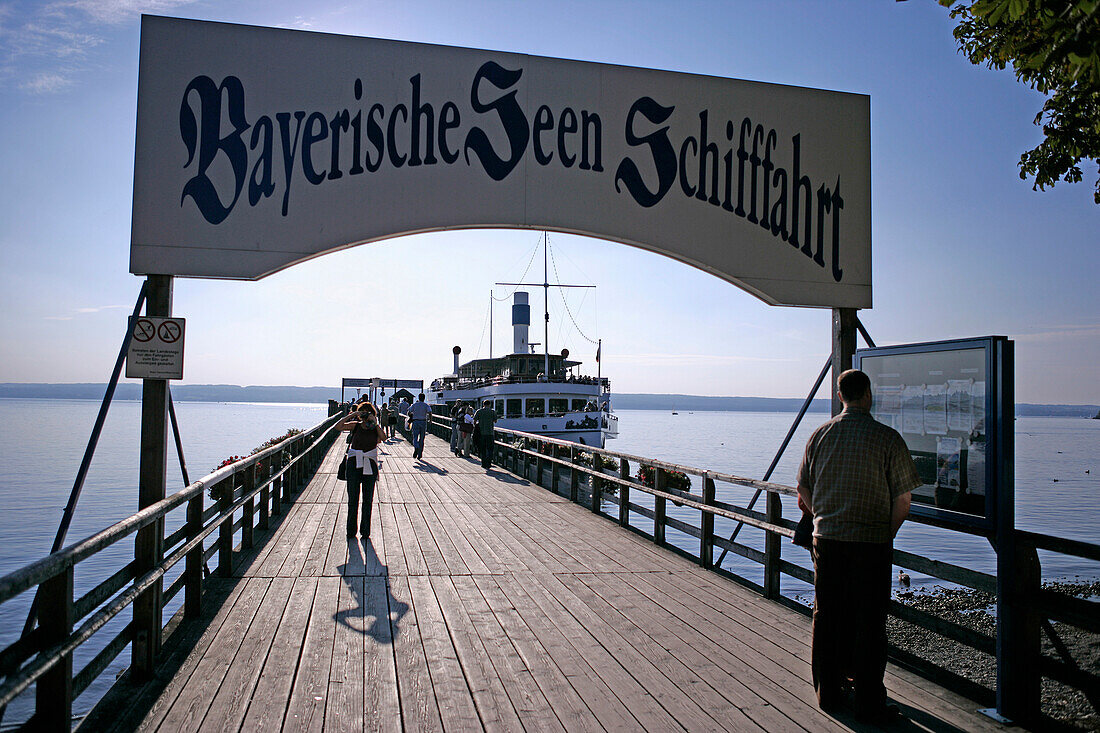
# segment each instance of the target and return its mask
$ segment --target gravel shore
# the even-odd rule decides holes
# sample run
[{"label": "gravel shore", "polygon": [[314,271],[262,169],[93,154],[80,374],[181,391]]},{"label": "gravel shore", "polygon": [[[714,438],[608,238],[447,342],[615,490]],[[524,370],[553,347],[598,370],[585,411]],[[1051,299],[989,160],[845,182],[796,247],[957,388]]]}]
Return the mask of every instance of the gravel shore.
[{"label": "gravel shore", "polygon": [[[891,617],[888,621],[888,635],[892,644],[935,664],[991,689],[996,688],[996,667],[994,657],[977,651],[931,632]],[[929,589],[895,592],[895,597],[899,602],[992,637],[996,635],[995,599],[992,595],[967,589],[934,587]],[[1045,678],[1042,684],[1042,711],[1049,717],[1085,731],[1100,731],[1100,714],[1082,692]],[[1052,623],[1057,635],[1081,669],[1094,674],[1100,673],[1100,636],[1065,624]],[[1045,582],[1043,587],[1078,597],[1093,598],[1100,596],[1100,581],[1086,582]],[[1053,658],[1060,658],[1047,634],[1042,633],[1043,653]]]}]

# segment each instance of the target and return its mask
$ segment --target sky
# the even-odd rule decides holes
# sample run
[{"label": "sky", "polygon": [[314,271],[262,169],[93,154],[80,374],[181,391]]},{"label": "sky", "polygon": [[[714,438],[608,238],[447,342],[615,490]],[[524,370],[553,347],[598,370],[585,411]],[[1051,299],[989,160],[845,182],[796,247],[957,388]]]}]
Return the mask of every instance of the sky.
[{"label": "sky", "polygon": [[[871,99],[873,306],[859,316],[878,345],[993,335],[1006,335],[1016,343],[1016,396],[1018,402],[1100,404],[1100,208],[1091,202],[1096,167],[1084,166],[1086,182],[1036,192],[1018,176],[1016,162],[1042,135],[1032,121],[1043,100],[1007,72],[975,67],[957,53],[948,12],[931,1],[656,2],[651,0],[562,2],[359,2],[63,0],[0,3],[0,382],[104,382],[109,378],[141,281],[128,273],[140,15],[144,13],[506,51],[860,93]],[[451,371],[453,345],[461,345],[464,359],[489,356],[490,293],[504,300],[512,290],[495,282],[541,281],[540,232],[526,230],[473,230],[400,237],[322,256],[254,282],[177,279],[173,314],[187,319],[184,384],[338,385],[342,377],[432,378]],[[550,296],[550,350],[567,349],[595,374],[594,341],[603,339],[602,371],[615,391],[803,398],[831,351],[828,309],[775,307],[716,277],[664,257],[620,244],[551,232],[552,281],[598,286]],[[493,312],[493,355],[511,345],[508,302],[497,302]],[[532,292],[532,313],[541,311],[542,295]]]}]

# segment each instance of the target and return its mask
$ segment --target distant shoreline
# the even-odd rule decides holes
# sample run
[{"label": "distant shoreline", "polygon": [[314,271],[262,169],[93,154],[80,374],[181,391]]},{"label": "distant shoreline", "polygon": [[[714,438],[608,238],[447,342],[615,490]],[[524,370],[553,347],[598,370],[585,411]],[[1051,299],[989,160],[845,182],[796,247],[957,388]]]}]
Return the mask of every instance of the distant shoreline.
[{"label": "distant shoreline", "polygon": [[[682,412],[798,412],[804,401],[798,398],[772,398],[709,396],[674,394],[612,393],[613,408],[621,410],[664,410]],[[340,389],[333,387],[206,385],[173,385],[172,396],[178,402],[326,403],[330,399],[340,399]],[[101,383],[53,384],[49,383],[0,383],[0,398],[35,399],[78,399],[101,400],[107,386]],[[1091,418],[1100,411],[1098,405],[1073,405],[1016,403],[1016,415],[1022,417],[1068,417]],[[115,392],[116,400],[141,400],[141,384],[120,383]],[[816,398],[808,409],[813,413],[827,413],[830,409],[830,401]],[[345,390],[345,397],[355,394],[355,390]]]}]

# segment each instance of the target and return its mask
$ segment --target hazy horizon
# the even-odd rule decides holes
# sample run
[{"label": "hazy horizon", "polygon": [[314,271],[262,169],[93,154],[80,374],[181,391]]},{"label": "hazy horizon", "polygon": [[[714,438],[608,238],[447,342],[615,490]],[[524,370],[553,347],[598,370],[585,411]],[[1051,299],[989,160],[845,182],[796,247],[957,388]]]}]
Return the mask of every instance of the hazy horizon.
[{"label": "hazy horizon", "polygon": [[[703,399],[713,398],[722,399],[805,401],[806,395],[774,396],[750,395],[723,395],[686,392],[626,392],[612,390],[612,395],[623,397],[679,397]],[[172,382],[172,388],[180,388],[227,387],[241,389],[259,389],[276,390],[280,389],[341,391],[339,386],[312,385],[276,385],[213,383],[196,384]],[[0,388],[11,385],[72,386],[87,386],[97,388],[104,388],[107,382],[0,382]],[[1099,407],[1096,403],[1082,402],[1040,403],[1017,400],[1015,404],[1023,404],[1054,407],[1062,406],[1073,407]],[[141,386],[141,380],[120,380],[119,385]],[[825,385],[814,398],[815,402],[827,400],[824,394]],[[352,394],[356,393],[356,388],[344,388],[347,393]],[[0,394],[0,399],[11,399],[12,397]],[[101,399],[96,397],[76,398],[74,399]]]}]

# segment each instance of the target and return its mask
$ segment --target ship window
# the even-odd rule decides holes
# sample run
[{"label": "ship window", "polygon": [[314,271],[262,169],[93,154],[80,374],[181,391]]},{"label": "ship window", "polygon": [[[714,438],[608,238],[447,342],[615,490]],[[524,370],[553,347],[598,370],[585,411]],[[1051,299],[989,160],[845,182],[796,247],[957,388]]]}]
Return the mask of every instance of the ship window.
[{"label": "ship window", "polygon": [[541,398],[530,398],[526,400],[526,417],[540,417],[544,415],[545,409],[545,400]]},{"label": "ship window", "polygon": [[586,399],[572,399],[572,411],[583,411],[587,403]]},{"label": "ship window", "polygon": [[517,418],[522,416],[522,399],[507,399],[507,417],[512,418]]},{"label": "ship window", "polygon": [[551,398],[549,401],[549,410],[550,414],[563,414],[568,411],[568,399],[557,399]]},{"label": "ship window", "polygon": [[504,414],[504,400],[495,400],[495,411],[498,418]]}]

